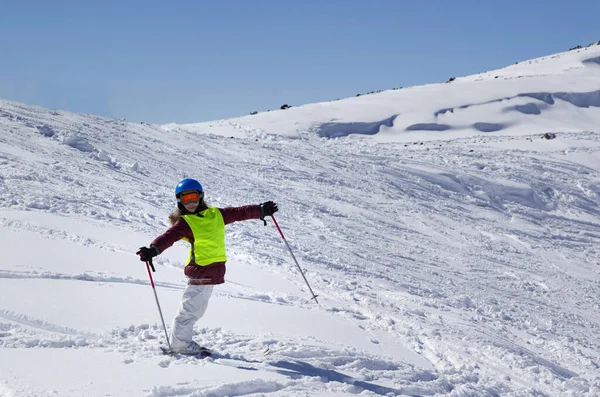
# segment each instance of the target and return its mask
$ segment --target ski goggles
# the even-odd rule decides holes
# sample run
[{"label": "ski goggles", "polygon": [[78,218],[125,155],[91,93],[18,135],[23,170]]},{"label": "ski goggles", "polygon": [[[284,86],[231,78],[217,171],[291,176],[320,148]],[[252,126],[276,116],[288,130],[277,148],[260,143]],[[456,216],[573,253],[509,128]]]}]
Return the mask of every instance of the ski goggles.
[{"label": "ski goggles", "polygon": [[191,204],[189,203],[199,202],[202,196],[203,195],[199,192],[195,191],[192,192],[182,193],[180,197],[179,198],[180,203],[184,205]]}]

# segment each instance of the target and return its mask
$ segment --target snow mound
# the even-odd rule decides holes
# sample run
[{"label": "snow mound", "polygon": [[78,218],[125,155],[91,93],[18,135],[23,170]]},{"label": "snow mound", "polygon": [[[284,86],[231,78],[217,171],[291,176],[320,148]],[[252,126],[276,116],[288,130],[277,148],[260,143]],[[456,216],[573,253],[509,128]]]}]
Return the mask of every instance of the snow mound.
[{"label": "snow mound", "polygon": [[598,57],[590,58],[583,61],[585,63],[591,63],[600,64],[600,56]]},{"label": "snow mound", "polygon": [[372,122],[353,122],[343,123],[331,122],[323,123],[312,129],[318,136],[328,138],[337,138],[347,136],[351,134],[366,135],[374,135],[380,132],[382,127],[392,127],[397,116],[395,115],[380,121]]},{"label": "snow mound", "polygon": [[87,139],[76,134],[72,134],[64,138],[63,143],[66,145],[78,150],[82,152],[93,152],[95,149],[93,145],[89,143]]}]

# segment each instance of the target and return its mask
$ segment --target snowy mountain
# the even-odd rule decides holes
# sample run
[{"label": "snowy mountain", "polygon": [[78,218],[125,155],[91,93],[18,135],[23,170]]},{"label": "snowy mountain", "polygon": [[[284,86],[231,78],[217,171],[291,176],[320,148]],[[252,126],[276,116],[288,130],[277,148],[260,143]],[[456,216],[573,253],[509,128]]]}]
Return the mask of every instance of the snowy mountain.
[{"label": "snowy mountain", "polygon": [[[0,251],[0,396],[305,396],[379,395],[460,396],[600,396],[600,164],[600,46],[591,46],[440,84],[408,88],[193,125],[150,125],[51,110],[5,101],[0,101]],[[201,180],[210,205],[225,206],[258,203],[270,199],[279,203],[278,221],[320,302],[316,305],[274,225],[252,220],[228,225],[228,282],[216,288],[205,317],[197,323],[195,340],[217,352],[213,358],[167,357],[159,351],[165,337],[146,269],[134,253],[168,227],[167,215],[174,207],[173,186],[187,175]],[[155,259],[154,281],[167,326],[176,313],[185,283],[183,269],[188,247],[179,243]]]},{"label": "snowy mountain", "polygon": [[243,137],[264,133],[294,136],[305,134],[327,137],[339,137],[355,134],[369,135],[377,142],[405,142],[453,137],[479,136],[483,133],[496,132],[505,135],[517,135],[543,133],[550,131],[590,131],[597,127],[600,96],[598,91],[600,56],[599,44],[581,49],[519,63],[505,68],[476,75],[457,78],[451,82],[406,88],[325,103],[312,104],[288,109],[283,117],[280,110],[240,118],[180,126],[168,125],[169,130],[181,128],[197,132]]}]

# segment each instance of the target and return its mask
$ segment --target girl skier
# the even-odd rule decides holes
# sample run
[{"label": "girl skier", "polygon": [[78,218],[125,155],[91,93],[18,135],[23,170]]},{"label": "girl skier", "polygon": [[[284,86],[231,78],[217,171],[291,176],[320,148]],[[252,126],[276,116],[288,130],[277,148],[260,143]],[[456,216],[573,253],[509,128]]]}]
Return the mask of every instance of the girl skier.
[{"label": "girl skier", "polygon": [[141,247],[137,253],[142,261],[149,261],[180,240],[183,239],[190,243],[190,249],[184,272],[188,279],[188,284],[184,292],[179,310],[173,322],[170,340],[172,352],[193,355],[206,353],[205,349],[192,340],[194,325],[205,313],[214,285],[223,283],[226,270],[225,225],[233,222],[254,219],[263,219],[278,211],[277,204],[270,200],[259,205],[220,208],[207,206],[204,200],[204,193],[201,184],[196,180],[187,178],[178,183],[175,189],[177,208],[168,216],[172,226],[162,234],[153,240],[149,247]]}]

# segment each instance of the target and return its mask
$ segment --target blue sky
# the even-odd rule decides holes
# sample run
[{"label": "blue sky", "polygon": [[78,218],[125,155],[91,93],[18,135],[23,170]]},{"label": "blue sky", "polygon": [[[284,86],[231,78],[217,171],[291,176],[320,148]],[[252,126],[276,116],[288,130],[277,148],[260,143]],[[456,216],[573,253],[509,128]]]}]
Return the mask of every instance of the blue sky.
[{"label": "blue sky", "polygon": [[332,100],[375,90],[447,81],[450,76],[462,76],[499,68],[519,61],[564,51],[575,45],[587,45],[600,39],[597,20],[600,10],[600,1],[529,0],[525,1],[445,0],[280,0],[62,1],[4,1],[0,15],[0,98],[52,108],[155,123],[204,121],[245,115],[252,111],[276,109],[285,103],[295,105]]}]

